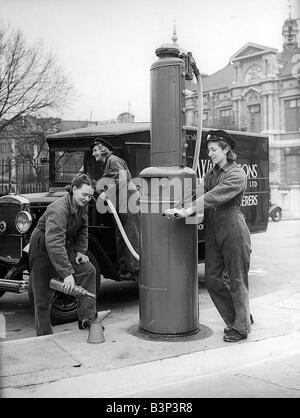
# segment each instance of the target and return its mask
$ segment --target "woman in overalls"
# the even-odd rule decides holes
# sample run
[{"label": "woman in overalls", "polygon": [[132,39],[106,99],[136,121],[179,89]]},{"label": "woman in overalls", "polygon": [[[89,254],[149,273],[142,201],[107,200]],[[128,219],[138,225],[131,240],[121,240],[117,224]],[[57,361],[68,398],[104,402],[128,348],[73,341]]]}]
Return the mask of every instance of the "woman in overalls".
[{"label": "woman in overalls", "polygon": [[234,152],[235,142],[229,134],[222,130],[210,130],[206,138],[209,156],[214,167],[204,176],[204,194],[198,198],[190,207],[179,209],[168,209],[165,214],[170,218],[183,218],[191,215],[204,207],[205,212],[205,279],[206,287],[216,307],[227,326],[224,330],[224,342],[236,342],[247,338],[253,319],[249,311],[249,300],[248,277],[251,250],[250,233],[244,217],[240,210],[242,200],[247,183],[246,176],[242,168],[235,163],[236,156]]},{"label": "woman in overalls", "polygon": [[[54,293],[50,288],[49,283],[52,278],[59,278],[63,281],[66,291],[71,291],[77,283],[91,293],[96,294],[96,271],[85,254],[88,244],[88,204],[94,193],[91,180],[85,173],[76,176],[66,188],[68,193],[50,204],[39,220],[31,236],[29,253],[30,276],[34,297],[36,332],[38,336],[52,334],[53,332],[50,320],[50,311],[52,299]],[[80,329],[89,328],[90,322],[96,315],[96,301],[92,298],[81,296],[78,300],[78,316]]]}]

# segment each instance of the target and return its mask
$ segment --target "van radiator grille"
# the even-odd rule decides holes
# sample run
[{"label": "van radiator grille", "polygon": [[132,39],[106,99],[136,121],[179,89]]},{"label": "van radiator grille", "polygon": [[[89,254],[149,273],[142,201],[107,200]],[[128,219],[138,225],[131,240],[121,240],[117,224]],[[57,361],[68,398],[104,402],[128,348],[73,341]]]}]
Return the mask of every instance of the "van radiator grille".
[{"label": "van radiator grille", "polygon": [[21,247],[22,243],[21,234],[17,230],[15,224],[15,220],[17,213],[21,210],[21,206],[16,203],[10,203],[6,202],[4,203],[0,203],[0,222],[4,220],[7,226],[5,233],[0,233],[0,257],[9,257],[17,259],[21,257],[22,251]]}]

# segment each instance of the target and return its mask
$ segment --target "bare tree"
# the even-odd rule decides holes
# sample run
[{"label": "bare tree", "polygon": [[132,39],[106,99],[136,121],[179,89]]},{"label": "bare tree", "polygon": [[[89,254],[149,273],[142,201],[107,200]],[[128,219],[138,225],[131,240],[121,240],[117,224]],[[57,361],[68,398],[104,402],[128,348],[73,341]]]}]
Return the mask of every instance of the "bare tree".
[{"label": "bare tree", "polygon": [[56,59],[51,53],[45,57],[40,43],[31,46],[27,45],[24,36],[20,30],[15,31],[7,27],[0,27],[0,133],[7,127],[24,117],[31,116],[49,116],[52,111],[58,111],[67,105],[67,101],[73,94],[73,90],[72,86],[57,63]]},{"label": "bare tree", "polygon": [[56,133],[58,128],[57,128],[61,120],[57,118],[35,118],[29,117],[22,119],[21,124],[19,121],[14,124],[13,134],[15,139],[16,154],[19,161],[30,164],[36,171],[39,166],[41,157],[45,157],[48,153],[48,145],[46,139],[47,135],[51,133]]}]

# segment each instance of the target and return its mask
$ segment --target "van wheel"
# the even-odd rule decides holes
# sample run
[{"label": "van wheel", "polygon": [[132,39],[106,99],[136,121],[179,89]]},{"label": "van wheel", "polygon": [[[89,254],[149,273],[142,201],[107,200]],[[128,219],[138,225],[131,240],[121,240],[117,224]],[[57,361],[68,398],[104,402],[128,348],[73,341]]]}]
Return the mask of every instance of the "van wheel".
[{"label": "van wheel", "polygon": [[51,311],[51,322],[54,324],[59,324],[77,321],[78,316],[77,315],[77,299],[72,296],[63,294],[63,293],[55,291],[52,302]]},{"label": "van wheel", "polygon": [[281,220],[282,216],[281,210],[280,209],[277,209],[272,213],[271,217],[274,222],[279,222]]}]

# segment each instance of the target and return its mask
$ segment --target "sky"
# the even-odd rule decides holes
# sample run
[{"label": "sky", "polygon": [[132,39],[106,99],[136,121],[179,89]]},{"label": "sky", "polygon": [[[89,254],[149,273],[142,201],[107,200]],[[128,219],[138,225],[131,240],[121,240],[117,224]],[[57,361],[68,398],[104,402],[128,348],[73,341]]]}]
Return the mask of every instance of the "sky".
[{"label": "sky", "polygon": [[[60,115],[65,120],[104,120],[116,118],[120,113],[130,111],[135,115],[135,121],[150,121],[150,67],[156,59],[155,51],[161,44],[172,42],[173,27],[175,22],[179,46],[193,53],[198,67],[202,73],[211,74],[229,64],[229,58],[249,42],[282,50],[282,26],[289,13],[288,0],[83,0],[0,0],[0,22],[21,30],[29,44],[42,42],[45,53],[51,52],[56,56],[61,67],[74,86],[77,97],[73,104]],[[290,0],[292,17],[298,13],[300,0]]]}]

